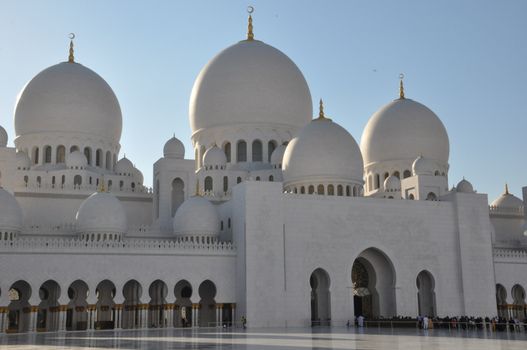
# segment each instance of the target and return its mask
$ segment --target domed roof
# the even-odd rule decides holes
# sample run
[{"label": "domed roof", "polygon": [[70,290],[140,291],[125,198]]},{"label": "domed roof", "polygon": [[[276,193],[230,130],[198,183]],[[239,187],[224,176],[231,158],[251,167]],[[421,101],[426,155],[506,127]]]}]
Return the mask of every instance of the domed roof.
[{"label": "domed roof", "polygon": [[203,164],[206,166],[216,166],[214,165],[222,166],[226,165],[227,161],[227,160],[226,156],[223,150],[221,149],[216,145],[215,145],[206,150],[204,154],[203,159]]},{"label": "domed roof", "polygon": [[15,197],[4,189],[0,187],[0,232],[19,232],[22,230],[23,220],[23,214],[20,206]]},{"label": "domed roof", "polygon": [[422,156],[418,156],[415,160],[412,165],[412,172],[414,176],[417,175],[434,175],[435,171],[438,169],[438,165],[433,160],[426,158]]},{"label": "domed roof", "polygon": [[425,106],[410,99],[401,98],[389,103],[373,114],[369,120],[363,132],[361,140],[361,148],[366,165],[377,162],[399,160],[414,160],[420,155],[444,165],[448,164],[449,152],[449,139],[444,125],[434,112]]},{"label": "domed roof", "polygon": [[183,143],[178,139],[175,136],[171,138],[165,143],[163,150],[163,153],[165,158],[179,159],[184,159],[185,151],[185,149]]},{"label": "domed roof", "polygon": [[384,190],[388,192],[393,192],[402,190],[401,189],[401,183],[399,178],[393,175],[391,175],[386,178],[384,182]]},{"label": "domed roof", "polygon": [[300,130],[296,137],[291,140],[285,150],[282,168],[285,185],[292,182],[303,181],[313,178],[319,179],[323,178],[333,181],[344,181],[363,182],[363,162],[360,150],[355,140],[346,130],[336,123],[324,117],[318,117]]},{"label": "domed roof", "polygon": [[21,151],[17,151],[16,154],[16,162],[17,168],[24,169],[29,169],[31,165],[31,162],[29,157],[25,152]]},{"label": "domed roof", "polygon": [[85,200],[81,204],[76,215],[76,231],[79,233],[126,233],[127,229],[127,220],[125,211],[120,201],[113,194],[106,192],[96,192],[91,195]]},{"label": "domed roof", "polygon": [[463,178],[458,184],[457,183],[456,190],[457,192],[466,193],[474,193],[474,190],[472,184],[468,181]]},{"label": "domed roof", "polygon": [[132,162],[125,156],[119,160],[116,164],[114,168],[114,172],[120,175],[127,176],[128,176],[134,173],[134,166]]},{"label": "domed roof", "polygon": [[8,135],[5,129],[1,126],[0,127],[0,147],[6,147],[7,145],[8,139]]},{"label": "domed roof", "polygon": [[284,145],[279,145],[273,152],[271,155],[270,161],[272,165],[278,165],[282,164],[284,155],[286,148],[286,146]]},{"label": "domed roof", "polygon": [[212,59],[200,72],[193,86],[190,102],[190,124],[192,132],[211,127],[228,125],[237,126],[241,124],[269,124],[300,128],[310,121],[312,113],[312,104],[310,92],[305,79],[298,67],[283,53],[275,48],[260,41],[254,40],[244,40],[225,49]]},{"label": "domed roof", "polygon": [[195,234],[206,235],[216,235],[219,231],[219,217],[215,206],[208,200],[200,196],[193,196],[184,201],[177,210],[173,220],[174,234],[179,235],[191,235]]},{"label": "domed roof", "polygon": [[519,208],[523,206],[523,201],[519,198],[509,193],[508,188],[508,186],[505,187],[505,192],[499,197],[492,202],[491,205],[492,206],[504,208]]},{"label": "domed roof", "polygon": [[91,134],[115,144],[119,143],[122,127],[122,116],[118,101],[114,93],[106,81],[93,71],[83,65],[76,63],[63,62],[45,69],[28,82],[19,95],[15,110],[15,130],[17,136],[46,132],[77,133]]},{"label": "domed roof", "polygon": [[136,182],[142,184],[143,184],[144,178],[143,174],[142,173],[139,169],[134,166],[132,171],[132,175],[135,181]]},{"label": "domed roof", "polygon": [[85,155],[79,151],[75,150],[68,155],[66,159],[66,166],[69,168],[83,168],[87,166],[87,160]]}]

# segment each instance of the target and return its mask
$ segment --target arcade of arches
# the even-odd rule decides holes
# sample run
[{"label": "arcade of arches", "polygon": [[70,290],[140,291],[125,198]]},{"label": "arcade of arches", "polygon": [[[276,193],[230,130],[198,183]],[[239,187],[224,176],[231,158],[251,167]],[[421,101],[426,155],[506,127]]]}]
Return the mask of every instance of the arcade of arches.
[{"label": "arcade of arches", "polygon": [[508,319],[512,319],[517,318],[523,320],[527,318],[527,314],[526,293],[524,287],[516,283],[510,290],[510,299],[511,303],[507,302],[508,296],[507,289],[501,284],[496,284],[496,300],[498,311],[498,316]]},{"label": "arcade of arches", "polygon": [[[173,291],[169,291],[166,283],[161,280],[154,281],[144,290],[142,285],[136,280],[129,280],[122,288],[123,303],[117,304],[114,299],[118,290],[111,280],[102,280],[95,289],[96,304],[88,304],[90,289],[83,280],[77,280],[70,285],[66,291],[62,291],[58,283],[52,280],[45,281],[38,290],[39,304],[34,306],[29,303],[33,290],[28,282],[21,280],[13,283],[8,292],[9,306],[0,309],[0,330],[10,333],[18,332],[103,329],[118,329],[179,327],[205,327],[231,325],[235,317],[235,303],[218,303],[215,298],[217,293],[215,284],[207,279],[199,285],[198,290],[194,291],[191,284],[185,280],[177,282]],[[69,302],[65,305],[60,305],[59,301],[63,292],[67,292]]]}]

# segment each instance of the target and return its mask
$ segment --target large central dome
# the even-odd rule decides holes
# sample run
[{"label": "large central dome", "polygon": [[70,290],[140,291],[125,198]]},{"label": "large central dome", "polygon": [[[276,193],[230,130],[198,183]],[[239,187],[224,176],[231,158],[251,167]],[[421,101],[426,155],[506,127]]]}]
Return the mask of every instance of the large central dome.
[{"label": "large central dome", "polygon": [[219,126],[250,124],[284,125],[290,127],[299,128],[305,125],[310,121],[312,113],[312,104],[310,92],[305,79],[298,67],[282,52],[260,41],[254,40],[244,40],[223,50],[204,67],[198,76],[193,87],[190,102],[190,125],[193,133],[203,129]]},{"label": "large central dome", "polygon": [[93,71],[78,63],[63,62],[45,69],[32,79],[24,88],[18,98],[15,111],[15,130],[17,136],[31,135],[51,132],[91,134],[113,144],[118,144],[121,136],[122,122],[121,110],[116,96],[106,81]]}]

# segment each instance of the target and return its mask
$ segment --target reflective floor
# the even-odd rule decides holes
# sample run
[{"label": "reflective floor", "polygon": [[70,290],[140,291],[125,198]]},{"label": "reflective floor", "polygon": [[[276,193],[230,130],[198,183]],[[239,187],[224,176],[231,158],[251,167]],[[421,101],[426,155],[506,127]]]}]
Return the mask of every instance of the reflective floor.
[{"label": "reflective floor", "polygon": [[249,350],[264,349],[304,349],[357,349],[361,350],[374,349],[456,349],[479,350],[492,349],[523,350],[527,349],[527,333],[503,332],[491,333],[483,331],[453,331],[436,329],[427,331],[412,329],[384,329],[307,328],[305,329],[287,329],[273,330],[265,329],[251,330],[229,329],[225,330],[207,329],[192,330],[188,329],[160,329],[129,331],[107,331],[34,334],[4,335],[0,336],[0,349],[143,349],[245,349]]}]

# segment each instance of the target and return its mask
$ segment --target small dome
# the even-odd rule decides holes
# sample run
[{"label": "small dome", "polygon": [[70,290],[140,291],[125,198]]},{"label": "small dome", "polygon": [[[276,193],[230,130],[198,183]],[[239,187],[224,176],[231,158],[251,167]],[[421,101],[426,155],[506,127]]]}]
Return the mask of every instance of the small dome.
[{"label": "small dome", "polygon": [[17,151],[16,154],[16,163],[17,169],[23,170],[28,169],[30,168],[31,164],[30,158],[29,157],[25,152],[21,151]]},{"label": "small dome", "polygon": [[163,153],[165,158],[177,159],[184,159],[185,151],[185,149],[183,143],[178,139],[175,136],[171,138],[165,143],[163,150]]},{"label": "small dome", "polygon": [[20,206],[18,202],[15,197],[4,189],[0,187],[0,232],[19,232],[22,230],[23,220],[23,214]]},{"label": "small dome", "polygon": [[424,105],[410,99],[402,98],[389,103],[373,114],[362,133],[361,144],[365,165],[386,161],[403,160],[411,161],[421,155],[426,158],[431,159],[445,166],[448,164],[449,152],[449,140],[445,127],[437,115]]},{"label": "small dome", "polygon": [[243,40],[223,50],[204,66],[196,79],[191,94],[189,112],[191,131],[195,133],[200,130],[218,126],[231,126],[236,128],[244,124],[260,124],[284,126],[296,129],[301,127],[308,123],[312,114],[312,104],[310,92],[306,81],[301,72],[291,59],[277,49],[258,40]]},{"label": "small dome", "polygon": [[86,167],[87,165],[87,160],[85,155],[79,151],[75,150],[69,154],[66,160],[66,167],[71,169],[72,168],[79,168],[81,169]]},{"label": "small dome", "polygon": [[211,166],[225,166],[227,163],[227,159],[225,154],[223,150],[218,147],[217,145],[214,145],[205,152],[203,158],[203,165],[208,167]]},{"label": "small dome", "polygon": [[350,182],[363,184],[363,162],[360,150],[353,137],[343,128],[339,125],[326,118],[319,118],[313,120],[306,126],[300,130],[296,137],[291,140],[286,148],[283,159],[283,171],[284,185],[300,182],[323,181]]},{"label": "small dome", "polygon": [[468,181],[464,179],[463,179],[457,184],[456,189],[457,192],[466,193],[474,193],[474,190],[472,184]]},{"label": "small dome", "polygon": [[143,174],[142,173],[139,169],[134,166],[133,170],[132,175],[135,181],[136,182],[142,185],[144,180]]},{"label": "small dome", "polygon": [[219,217],[215,206],[208,200],[200,196],[193,196],[184,201],[177,210],[173,220],[174,234],[179,235],[216,235],[219,231]]},{"label": "small dome", "polygon": [[280,166],[283,162],[284,152],[285,154],[286,146],[284,145],[280,145],[272,152],[270,160],[272,165]]},{"label": "small dome", "polygon": [[113,194],[106,192],[95,192],[82,202],[76,215],[76,229],[77,233],[109,233],[124,234],[127,230],[127,220],[125,211],[120,201]]},{"label": "small dome", "polygon": [[6,147],[7,145],[8,139],[8,135],[5,129],[1,126],[0,127],[0,147]]},{"label": "small dome", "polygon": [[412,165],[412,171],[414,176],[417,175],[434,175],[435,172],[438,168],[438,164],[433,161],[427,158],[425,158],[421,156],[420,156],[415,159],[415,160]]},{"label": "small dome", "polygon": [[399,178],[393,175],[391,175],[386,178],[384,182],[384,191],[389,192],[394,192],[401,191],[401,183]]},{"label": "small dome", "polygon": [[125,176],[131,176],[134,172],[134,166],[130,160],[125,156],[119,160],[116,164],[114,168],[114,172],[120,175]]},{"label": "small dome", "polygon": [[512,208],[516,209],[522,207],[523,205],[523,201],[519,198],[509,193],[508,188],[508,186],[506,186],[505,191],[501,196],[494,200],[491,204],[491,206],[499,207],[504,208]]}]

